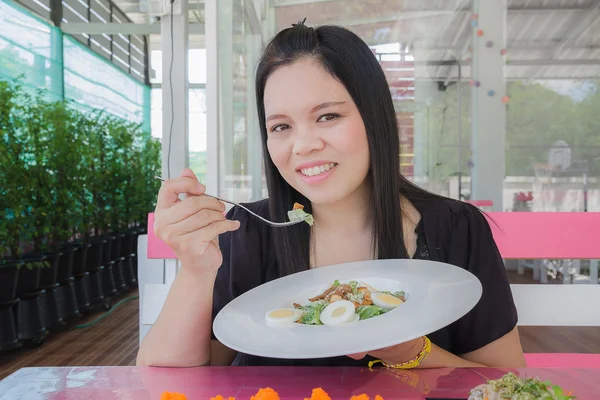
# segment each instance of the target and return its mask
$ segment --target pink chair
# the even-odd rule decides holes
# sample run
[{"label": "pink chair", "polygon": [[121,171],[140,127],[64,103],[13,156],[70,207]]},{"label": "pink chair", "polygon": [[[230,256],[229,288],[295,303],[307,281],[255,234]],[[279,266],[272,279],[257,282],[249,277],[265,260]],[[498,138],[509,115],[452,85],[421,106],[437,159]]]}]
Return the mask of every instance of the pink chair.
[{"label": "pink chair", "polygon": [[154,234],[154,213],[148,213],[148,246],[147,257],[150,259],[177,259],[176,255],[168,245]]},{"label": "pink chair", "polygon": [[468,200],[464,201],[466,202],[473,205],[477,207],[492,207],[493,205],[493,201],[489,200]]},{"label": "pink chair", "polygon": [[[596,285],[512,285],[514,297],[518,307],[520,302],[528,307],[519,307],[519,313],[526,320],[546,320],[545,325],[576,325],[571,321],[576,320],[597,326],[600,319],[600,312],[594,299],[599,296],[597,260],[600,256],[600,246],[594,234],[600,226],[600,212],[489,212],[488,215],[495,240],[503,258],[508,259],[592,259],[591,280]],[[525,354],[529,367],[600,368],[600,354]],[[550,290],[553,298],[546,297],[538,299],[535,297],[546,295]],[[537,300],[539,304],[532,304]],[[534,308],[539,305],[538,310]]]},{"label": "pink chair", "polygon": [[568,369],[585,368],[596,369],[600,368],[600,354],[583,354],[561,353],[529,353],[525,355],[528,368],[561,368]]}]

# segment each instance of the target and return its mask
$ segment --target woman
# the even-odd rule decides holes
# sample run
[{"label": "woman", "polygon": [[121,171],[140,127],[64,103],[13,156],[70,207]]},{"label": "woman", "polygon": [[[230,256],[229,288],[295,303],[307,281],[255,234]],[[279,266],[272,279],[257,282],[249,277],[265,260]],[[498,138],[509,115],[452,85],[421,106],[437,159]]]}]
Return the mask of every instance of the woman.
[{"label": "woman", "polygon": [[[203,194],[205,189],[190,170],[164,183],[158,196],[155,231],[175,252],[183,264],[159,317],[141,345],[137,365],[183,366],[208,365],[230,365],[236,356],[236,365],[365,365],[376,357],[391,367],[409,362],[412,367],[519,367],[525,364],[516,326],[517,316],[503,263],[485,217],[475,208],[467,204],[428,193],[412,184],[399,173],[399,143],[397,121],[389,89],[383,72],[368,46],[354,34],[340,27],[324,26],[314,29],[300,23],[279,33],[266,48],[258,67],[256,82],[257,103],[270,199],[247,204],[253,211],[277,221],[286,221],[286,213],[296,201],[314,215],[314,225],[303,224],[285,228],[270,228],[245,211],[235,207],[224,217],[224,204]],[[482,281],[483,295],[477,306],[460,320],[428,336],[371,353],[315,360],[280,360],[237,354],[217,341],[211,331],[212,321],[220,309],[237,296],[267,281],[310,268],[360,260],[410,257],[446,262],[469,270]],[[189,196],[183,201],[178,200],[180,192]]]}]

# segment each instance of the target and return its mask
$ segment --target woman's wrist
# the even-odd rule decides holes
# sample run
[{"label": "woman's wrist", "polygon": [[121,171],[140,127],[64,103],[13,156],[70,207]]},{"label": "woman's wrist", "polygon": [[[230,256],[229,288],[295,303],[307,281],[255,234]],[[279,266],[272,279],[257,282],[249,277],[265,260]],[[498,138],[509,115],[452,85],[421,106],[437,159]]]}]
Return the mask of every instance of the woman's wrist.
[{"label": "woman's wrist", "polygon": [[392,347],[393,351],[388,352],[390,356],[383,359],[374,361],[369,363],[369,367],[378,362],[389,368],[400,369],[412,369],[418,367],[427,357],[431,351],[432,344],[427,337],[423,336],[410,342]]},{"label": "woman's wrist", "polygon": [[405,354],[400,354],[394,364],[400,364],[408,362],[416,358],[425,346],[426,342],[426,338],[423,336],[413,341],[412,346],[403,353]]}]

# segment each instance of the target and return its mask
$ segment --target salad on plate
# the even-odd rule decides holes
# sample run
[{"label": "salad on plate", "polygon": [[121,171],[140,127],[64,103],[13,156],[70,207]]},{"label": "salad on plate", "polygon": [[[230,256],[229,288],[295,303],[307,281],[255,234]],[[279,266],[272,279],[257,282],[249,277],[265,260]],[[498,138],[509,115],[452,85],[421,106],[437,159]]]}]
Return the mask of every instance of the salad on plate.
[{"label": "salad on plate", "polygon": [[293,324],[338,326],[372,318],[386,313],[406,302],[406,295],[404,291],[378,291],[367,284],[354,279],[344,284],[336,279],[327,289],[311,298],[304,304],[294,303],[292,308],[279,308],[267,312],[265,316],[267,325],[274,327],[284,327]]},{"label": "salad on plate", "polygon": [[486,384],[480,385],[471,390],[469,400],[539,400],[567,400],[576,398],[569,393],[565,394],[562,388],[549,382],[543,382],[536,378],[529,377],[525,378],[521,378],[513,373],[508,373],[501,378],[496,380],[491,380]]}]

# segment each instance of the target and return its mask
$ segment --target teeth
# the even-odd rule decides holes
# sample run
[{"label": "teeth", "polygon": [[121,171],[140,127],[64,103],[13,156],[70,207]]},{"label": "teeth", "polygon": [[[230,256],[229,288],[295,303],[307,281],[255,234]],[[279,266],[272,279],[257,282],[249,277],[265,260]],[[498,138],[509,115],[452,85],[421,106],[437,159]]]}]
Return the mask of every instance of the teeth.
[{"label": "teeth", "polygon": [[328,171],[333,168],[334,168],[336,164],[335,163],[331,163],[329,164],[301,169],[301,173],[306,176],[313,176],[321,174]]}]

